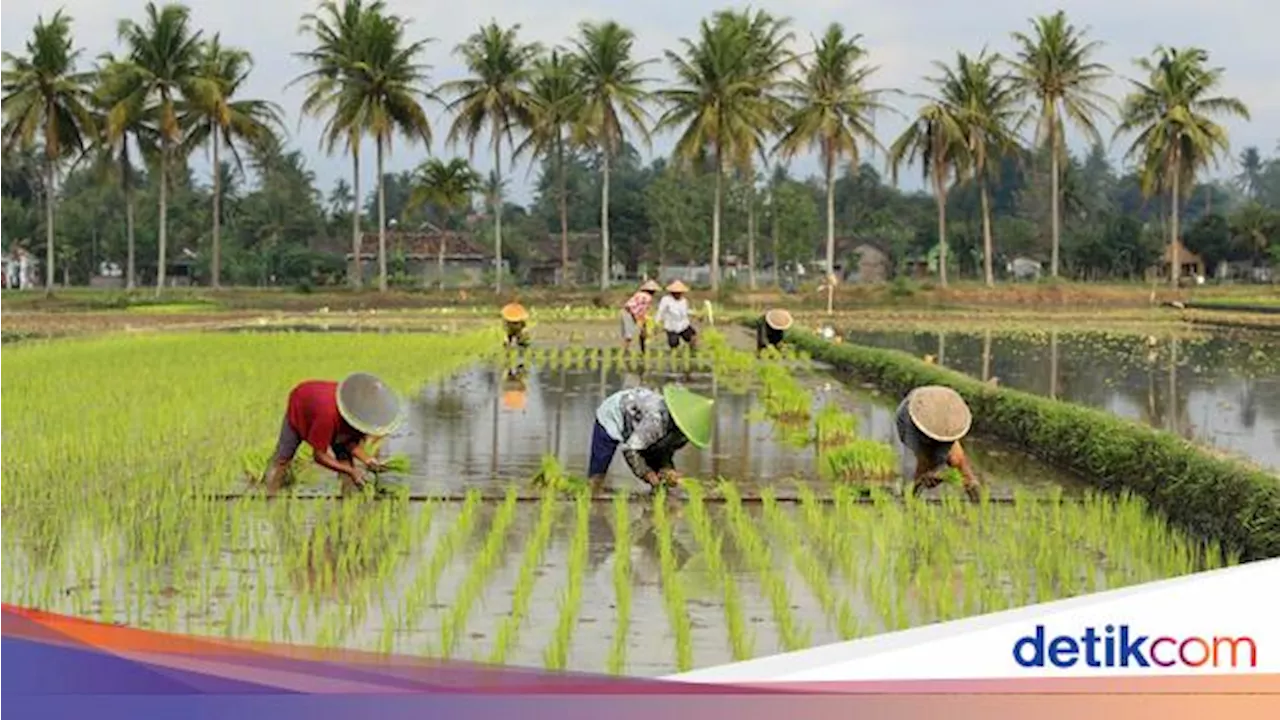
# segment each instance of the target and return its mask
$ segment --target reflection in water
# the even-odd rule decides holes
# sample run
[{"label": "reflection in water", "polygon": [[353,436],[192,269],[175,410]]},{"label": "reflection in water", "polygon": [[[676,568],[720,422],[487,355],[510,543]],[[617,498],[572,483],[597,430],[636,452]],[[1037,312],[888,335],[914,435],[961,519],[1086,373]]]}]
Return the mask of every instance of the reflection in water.
[{"label": "reflection in water", "polygon": [[[476,485],[492,488],[512,482],[524,483],[538,472],[544,454],[554,453],[568,474],[585,477],[589,453],[589,439],[600,400],[619,389],[640,384],[656,388],[674,380],[717,399],[712,442],[705,450],[688,445],[677,454],[677,464],[684,476],[703,479],[732,478],[753,493],[755,485],[798,479],[818,481],[814,449],[786,444],[784,434],[768,422],[756,420],[754,392],[732,389],[709,374],[632,374],[611,370],[554,370],[532,367],[520,378],[521,402],[502,402],[498,398],[509,395],[512,379],[503,380],[502,371],[480,366],[429,388],[413,400],[406,429],[388,441],[388,451],[407,454],[415,471],[406,481],[418,493],[454,492]],[[858,418],[861,435],[883,442],[898,443],[891,416],[898,399],[852,391],[828,375],[801,377],[813,387],[816,407],[832,401]],[[1049,484],[1072,481],[1067,477],[1018,453],[978,440],[973,441],[975,456],[985,476],[995,477],[993,488],[1018,484]],[[640,490],[640,486],[619,456],[609,470],[608,485],[615,490]]]},{"label": "reflection in water", "polygon": [[1098,408],[1178,434],[1191,441],[1212,445],[1274,470],[1280,470],[1280,344],[1272,338],[1215,337],[1208,339],[1120,337],[1104,333],[1064,333],[1053,329],[1038,337],[992,335],[991,329],[978,333],[904,333],[855,331],[845,334],[848,341],[904,350],[919,356],[937,354],[940,363],[945,348],[947,366],[985,380],[998,377],[999,384]]}]

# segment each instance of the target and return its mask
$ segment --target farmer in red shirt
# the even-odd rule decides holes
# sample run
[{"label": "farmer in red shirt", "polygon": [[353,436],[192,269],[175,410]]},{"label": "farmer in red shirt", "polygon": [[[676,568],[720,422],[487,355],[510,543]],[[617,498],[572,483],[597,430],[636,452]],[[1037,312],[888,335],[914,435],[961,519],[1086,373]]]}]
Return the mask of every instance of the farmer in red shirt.
[{"label": "farmer in red shirt", "polygon": [[381,463],[367,454],[362,446],[366,438],[386,436],[395,428],[401,418],[401,403],[396,394],[380,379],[367,373],[353,373],[340,382],[313,380],[301,382],[291,391],[276,450],[265,478],[268,492],[274,494],[284,485],[289,466],[302,442],[311,446],[316,463],[342,475],[344,493],[364,484],[363,472],[353,462],[358,461],[370,469],[380,469]]},{"label": "farmer in red shirt", "polygon": [[620,316],[621,324],[621,331],[624,351],[630,348],[631,340],[638,336],[641,353],[645,353],[647,336],[647,318],[655,293],[661,289],[657,283],[650,279],[645,282],[628,300],[624,305]]}]

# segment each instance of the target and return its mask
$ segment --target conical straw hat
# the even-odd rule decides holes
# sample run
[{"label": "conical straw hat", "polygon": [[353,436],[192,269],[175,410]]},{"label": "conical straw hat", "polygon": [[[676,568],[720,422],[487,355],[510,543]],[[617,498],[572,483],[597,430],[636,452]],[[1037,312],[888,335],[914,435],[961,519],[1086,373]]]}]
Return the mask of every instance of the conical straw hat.
[{"label": "conical straw hat", "polygon": [[689,287],[679,280],[675,280],[665,288],[669,293],[686,293],[689,291]]},{"label": "conical straw hat", "polygon": [[663,396],[669,413],[677,426],[694,446],[705,449],[710,443],[714,401],[675,385],[667,385],[663,390]]},{"label": "conical straw hat", "polygon": [[402,405],[399,397],[382,380],[371,374],[359,372],[348,376],[340,382],[337,391],[337,400],[340,413],[345,421],[357,430],[368,435],[381,436],[389,434],[402,420]]},{"label": "conical straw hat", "polygon": [[790,313],[784,309],[771,309],[765,315],[765,321],[767,325],[775,330],[784,331],[790,328],[793,323],[793,319]]},{"label": "conical straw hat", "polygon": [[925,386],[914,389],[910,394],[908,402],[908,414],[914,425],[925,435],[939,442],[952,442],[966,436],[971,428],[972,414],[962,397],[953,389],[943,386]]},{"label": "conical straw hat", "polygon": [[658,292],[663,288],[655,281],[650,279],[641,285],[640,290],[654,293]]},{"label": "conical straw hat", "polygon": [[501,315],[503,319],[509,322],[520,322],[528,319],[528,312],[521,304],[512,302],[506,305],[501,310]]}]

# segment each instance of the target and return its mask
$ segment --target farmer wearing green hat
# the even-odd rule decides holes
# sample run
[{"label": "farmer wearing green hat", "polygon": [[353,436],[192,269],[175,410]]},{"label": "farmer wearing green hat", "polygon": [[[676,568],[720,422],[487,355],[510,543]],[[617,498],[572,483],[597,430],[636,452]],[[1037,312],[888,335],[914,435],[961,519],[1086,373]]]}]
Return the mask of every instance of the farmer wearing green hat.
[{"label": "farmer wearing green hat", "polygon": [[966,494],[973,500],[979,499],[979,483],[959,441],[969,433],[972,421],[972,413],[962,397],[954,389],[943,386],[921,386],[910,391],[900,404],[896,413],[896,422],[899,439],[915,455],[914,494],[941,484],[943,473],[952,467],[961,473]]},{"label": "farmer wearing green hat", "polygon": [[635,476],[655,489],[661,484],[676,485],[679,478],[674,466],[674,454],[688,443],[704,449],[710,442],[713,400],[674,385],[667,385],[661,393],[647,388],[632,388],[619,391],[607,398],[598,408],[592,436],[589,475],[594,484],[602,483],[618,447],[622,447],[624,457]]},{"label": "farmer wearing green hat", "polygon": [[303,442],[311,446],[316,463],[343,476],[344,493],[364,485],[364,476],[356,461],[373,470],[381,470],[381,462],[367,454],[362,447],[366,439],[384,437],[400,423],[402,410],[400,399],[382,380],[368,373],[353,373],[340,381],[310,380],[297,384],[290,393],[276,449],[265,477],[268,492],[274,494],[284,485],[288,469],[298,449]]}]

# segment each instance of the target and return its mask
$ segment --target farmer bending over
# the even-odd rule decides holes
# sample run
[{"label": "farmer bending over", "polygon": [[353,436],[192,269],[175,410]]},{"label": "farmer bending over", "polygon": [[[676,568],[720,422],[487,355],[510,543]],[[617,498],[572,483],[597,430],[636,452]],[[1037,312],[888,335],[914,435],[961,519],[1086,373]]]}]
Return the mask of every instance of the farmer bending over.
[{"label": "farmer bending over", "polygon": [[504,306],[501,310],[501,314],[505,327],[505,336],[504,345],[508,347],[515,346],[528,347],[530,341],[526,327],[528,318],[528,312],[521,304],[513,302]]},{"label": "farmer bending over", "polygon": [[624,457],[636,477],[656,489],[660,484],[675,485],[680,478],[674,467],[674,453],[689,443],[704,449],[710,442],[713,400],[669,384],[661,393],[645,388],[626,389],[609,396],[598,408],[592,436],[589,475],[593,484],[602,485],[617,448],[621,445]]},{"label": "farmer bending over", "polygon": [[655,295],[661,288],[654,280],[648,280],[629,299],[624,305],[620,315],[622,339],[624,351],[629,349],[633,338],[638,336],[640,350],[642,354],[646,351],[647,329],[647,316]]},{"label": "farmer bending over", "polygon": [[966,494],[973,500],[978,500],[980,486],[959,440],[968,434],[972,420],[971,412],[961,396],[951,388],[943,386],[924,386],[912,389],[897,408],[896,421],[899,438],[916,457],[914,492],[918,495],[922,490],[935,487],[942,482],[941,474],[949,468],[956,468],[962,475]]},{"label": "farmer bending over", "polygon": [[783,309],[771,309],[757,322],[757,352],[758,356],[767,346],[775,348],[783,341],[785,332],[793,323],[793,319],[789,312]]},{"label": "farmer bending over", "polygon": [[316,463],[342,475],[344,493],[364,485],[363,473],[352,461],[358,461],[371,470],[381,470],[381,462],[369,456],[361,446],[366,439],[388,435],[400,421],[402,406],[397,395],[380,379],[367,373],[353,373],[340,382],[313,380],[301,382],[290,392],[276,450],[265,477],[268,492],[274,494],[282,487],[290,464],[302,441],[311,446]]}]

